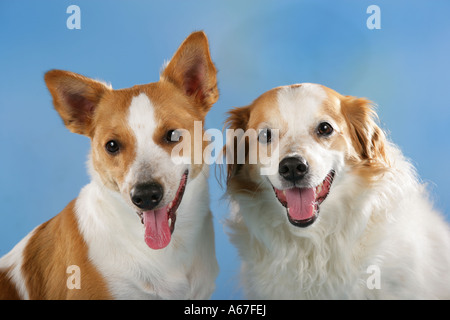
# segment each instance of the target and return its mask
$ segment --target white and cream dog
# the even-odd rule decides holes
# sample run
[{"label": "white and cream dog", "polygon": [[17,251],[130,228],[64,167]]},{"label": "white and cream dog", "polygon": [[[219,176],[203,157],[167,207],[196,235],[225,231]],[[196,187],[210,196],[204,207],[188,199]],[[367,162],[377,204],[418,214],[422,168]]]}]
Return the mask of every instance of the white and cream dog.
[{"label": "white and cream dog", "polygon": [[[227,222],[232,242],[237,246],[242,261],[241,278],[245,292],[250,299],[329,299],[450,298],[450,236],[449,227],[440,214],[433,209],[424,186],[419,181],[414,169],[397,147],[388,141],[376,122],[376,115],[370,102],[365,99],[342,95],[321,85],[306,83],[275,88],[263,94],[250,105],[230,111],[227,123],[229,129],[256,130],[259,134],[256,143],[246,142],[246,162],[228,165],[227,194],[231,202],[231,214]],[[248,156],[257,149],[262,149],[255,164],[248,164]],[[260,170],[275,162],[278,170],[263,176]],[[227,146],[229,152],[237,147]]]},{"label": "white and cream dog", "polygon": [[[216,70],[210,56],[207,38],[203,32],[195,32],[186,39],[161,73],[160,81],[117,91],[102,83],[71,72],[53,70],[46,73],[45,80],[53,99],[55,108],[70,131],[90,137],[92,148],[88,163],[92,180],[61,213],[36,228],[0,260],[0,299],[208,299],[214,290],[218,267],[215,255],[214,235],[207,180],[208,170],[206,165],[171,161],[171,150],[183,139],[179,130],[194,131],[194,121],[203,121],[209,109],[218,99]],[[79,272],[78,285],[68,285],[72,270]],[[183,153],[180,157],[192,157]]]}]

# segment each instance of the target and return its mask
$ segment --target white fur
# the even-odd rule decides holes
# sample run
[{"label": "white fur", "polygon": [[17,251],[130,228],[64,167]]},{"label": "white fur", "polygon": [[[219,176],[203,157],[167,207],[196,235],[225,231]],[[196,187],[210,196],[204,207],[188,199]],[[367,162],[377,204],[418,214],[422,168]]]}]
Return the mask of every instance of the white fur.
[{"label": "white fur", "polygon": [[2,257],[0,259],[0,270],[10,268],[12,269],[8,272],[8,276],[12,279],[11,280],[15,285],[18,291],[19,296],[23,297],[23,299],[29,299],[29,295],[25,283],[25,278],[22,272],[23,258],[23,252],[29,240],[33,235],[37,227],[34,229],[18,243],[14,247],[12,250]]},{"label": "white fur", "polygon": [[[311,157],[322,157],[327,166],[336,166],[336,175],[327,199],[322,203],[317,221],[307,228],[298,228],[288,222],[285,209],[276,198],[269,182],[273,177],[260,177],[257,194],[228,193],[231,204],[231,214],[227,224],[230,229],[230,239],[237,247],[242,260],[241,281],[247,297],[253,299],[423,299],[450,299],[450,230],[442,216],[433,209],[424,186],[420,183],[413,168],[398,149],[389,142],[386,146],[386,153],[393,167],[370,188],[363,179],[349,170],[344,164],[342,154],[329,154],[307,139],[305,127],[317,120],[313,115],[303,114],[304,118],[289,122],[288,132],[296,132],[298,141],[302,141],[300,151],[308,150]],[[294,118],[291,113],[295,113],[286,101],[285,95],[278,99],[285,105],[281,108],[287,119]],[[380,288],[372,287],[373,270],[379,270]],[[314,112],[314,103],[301,106],[302,112]],[[281,147],[290,136],[284,135],[280,140]],[[314,87],[315,95],[320,97],[320,93]],[[307,100],[318,103],[320,99]]]},{"label": "white fur", "polygon": [[214,250],[212,216],[209,210],[209,197],[207,181],[207,171],[188,182],[183,199],[178,209],[175,229],[170,243],[165,249],[153,250],[144,243],[144,228],[135,212],[126,202],[120,194],[103,187],[96,179],[82,190],[76,204],[78,219],[81,231],[89,246],[89,257],[108,281],[109,288],[115,299],[208,299],[214,290],[214,281],[218,271]]}]

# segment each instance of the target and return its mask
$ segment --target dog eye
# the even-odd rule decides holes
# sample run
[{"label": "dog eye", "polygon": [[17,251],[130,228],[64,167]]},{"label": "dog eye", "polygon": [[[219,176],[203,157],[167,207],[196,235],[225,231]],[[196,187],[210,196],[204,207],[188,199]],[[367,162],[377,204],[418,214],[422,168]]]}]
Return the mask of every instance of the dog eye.
[{"label": "dog eye", "polygon": [[178,130],[171,130],[167,131],[165,139],[168,142],[178,142],[182,136],[181,132]]},{"label": "dog eye", "polygon": [[109,153],[113,155],[117,154],[120,148],[118,142],[114,141],[115,140],[111,140],[106,143],[105,148],[107,151]]},{"label": "dog eye", "polygon": [[327,122],[323,122],[321,123],[320,123],[317,129],[318,134],[321,136],[325,137],[330,136],[333,132],[334,130],[332,126]]},{"label": "dog eye", "polygon": [[267,144],[271,142],[271,129],[265,128],[266,129],[261,129],[258,136],[258,141],[263,144]]}]

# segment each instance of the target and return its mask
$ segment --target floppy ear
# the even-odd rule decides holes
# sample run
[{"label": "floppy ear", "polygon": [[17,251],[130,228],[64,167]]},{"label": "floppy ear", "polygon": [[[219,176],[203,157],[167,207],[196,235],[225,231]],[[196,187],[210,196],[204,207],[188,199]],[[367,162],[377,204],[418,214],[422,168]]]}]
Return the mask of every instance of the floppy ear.
[{"label": "floppy ear", "polygon": [[[237,158],[238,152],[238,148],[242,142],[246,143],[245,144],[245,156],[247,156],[248,150],[248,142],[246,141],[239,141],[239,137],[233,136],[233,141],[229,141],[229,137],[227,133],[227,139],[226,144],[223,149],[224,154],[227,160],[227,184],[233,176],[237,174],[242,166],[242,164],[238,164],[238,160]],[[225,128],[236,130],[240,129],[246,132],[248,123],[250,116],[250,106],[243,107],[236,108],[226,113],[229,115],[225,122]],[[232,153],[233,160],[228,158],[230,157],[229,153]]]},{"label": "floppy ear", "polygon": [[45,82],[53,98],[54,107],[63,120],[67,128],[72,132],[85,135],[90,136],[92,121],[95,110],[102,96],[106,91],[111,89],[102,83],[88,78],[75,73],[59,70],[51,70],[45,74]]},{"label": "floppy ear", "polygon": [[184,92],[184,94],[191,98],[200,106],[200,110],[206,113],[218,99],[219,95],[217,85],[216,75],[217,71],[211,59],[209,49],[207,36],[201,31],[193,33],[185,39],[161,74],[161,80],[166,80],[173,83]]},{"label": "floppy ear", "polygon": [[386,139],[384,133],[376,123],[377,116],[370,101],[364,98],[358,98],[347,96],[341,101],[342,105],[342,110],[348,126],[352,144],[359,158],[365,166],[374,165],[382,166],[388,164],[385,151],[385,147]]}]

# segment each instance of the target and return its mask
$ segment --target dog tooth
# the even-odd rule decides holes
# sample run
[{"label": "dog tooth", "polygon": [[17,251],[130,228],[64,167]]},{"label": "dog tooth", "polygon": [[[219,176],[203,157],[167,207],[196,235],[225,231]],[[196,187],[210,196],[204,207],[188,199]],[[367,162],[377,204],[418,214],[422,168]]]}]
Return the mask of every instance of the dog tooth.
[{"label": "dog tooth", "polygon": [[169,227],[171,227],[172,221],[172,220],[170,217],[168,220]]}]

